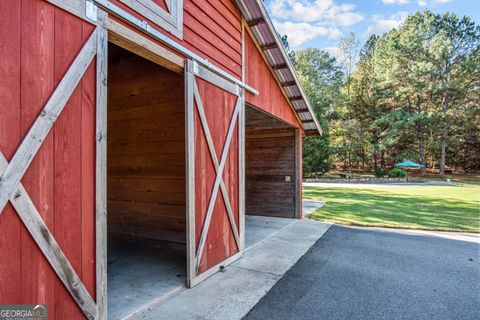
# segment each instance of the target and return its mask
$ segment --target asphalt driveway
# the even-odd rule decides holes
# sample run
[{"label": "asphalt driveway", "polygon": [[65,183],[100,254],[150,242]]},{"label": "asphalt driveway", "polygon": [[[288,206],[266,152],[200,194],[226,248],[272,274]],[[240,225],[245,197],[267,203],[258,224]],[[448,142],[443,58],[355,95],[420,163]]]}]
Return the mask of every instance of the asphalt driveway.
[{"label": "asphalt driveway", "polygon": [[244,319],[436,319],[480,319],[480,244],[429,236],[414,235],[388,231],[351,228],[334,225],[271,290],[250,312]]}]

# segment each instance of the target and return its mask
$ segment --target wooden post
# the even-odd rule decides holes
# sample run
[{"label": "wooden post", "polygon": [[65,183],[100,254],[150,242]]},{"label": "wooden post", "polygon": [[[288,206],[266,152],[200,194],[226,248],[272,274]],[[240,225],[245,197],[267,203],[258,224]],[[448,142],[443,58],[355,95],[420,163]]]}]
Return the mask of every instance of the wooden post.
[{"label": "wooden post", "polygon": [[185,112],[186,116],[185,121],[186,133],[185,137],[186,153],[186,204],[187,226],[186,230],[187,255],[187,287],[192,287],[193,285],[191,281],[195,278],[195,222],[195,150],[194,146],[195,142],[194,136],[195,132],[194,121],[194,96],[193,92],[194,88],[193,61],[191,60],[186,60],[185,73],[185,96],[186,108]]},{"label": "wooden post", "polygon": [[295,191],[295,218],[300,219],[303,217],[302,212],[302,135],[301,130],[297,129],[295,131]]},{"label": "wooden post", "polygon": [[[107,320],[107,198],[106,194],[107,182],[107,96],[108,37],[107,32],[103,25],[99,24],[97,28],[98,37],[97,40],[97,66],[96,70],[97,74],[96,121],[96,135],[97,139],[96,146],[96,287],[98,320]],[[99,14],[100,22],[106,21],[106,15],[102,10]]]}]

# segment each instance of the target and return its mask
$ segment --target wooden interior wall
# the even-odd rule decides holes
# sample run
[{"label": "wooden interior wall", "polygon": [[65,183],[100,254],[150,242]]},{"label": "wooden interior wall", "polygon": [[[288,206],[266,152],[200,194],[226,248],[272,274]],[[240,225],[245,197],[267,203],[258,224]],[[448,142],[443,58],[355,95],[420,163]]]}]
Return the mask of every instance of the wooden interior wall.
[{"label": "wooden interior wall", "polygon": [[184,12],[183,39],[177,38],[129,8],[117,0],[111,0],[111,2],[137,17],[149,22],[152,26],[194,52],[205,58],[232,75],[240,79],[242,74],[242,32],[241,13],[236,5],[234,0],[183,0]]},{"label": "wooden interior wall", "polygon": [[245,133],[245,169],[246,173],[245,196],[245,211],[247,215],[256,215],[295,218],[297,199],[296,192],[296,185],[297,173],[295,139],[296,129],[257,110],[247,106],[246,110]]},{"label": "wooden interior wall", "polygon": [[[21,181],[51,232],[91,295],[95,298],[95,85],[95,59],[87,70]],[[68,68],[95,27],[41,0],[16,1],[0,0],[0,67],[2,79],[0,86],[0,150],[9,161]],[[11,205],[7,204],[0,216],[0,302],[6,304],[48,304],[49,319],[83,319],[82,313],[61,282],[22,223]]]},{"label": "wooden interior wall", "polygon": [[150,238],[185,242],[186,217],[185,196],[185,134],[184,81],[183,77],[114,45],[109,46],[108,123],[108,183],[108,231],[118,232]]},{"label": "wooden interior wall", "polygon": [[248,32],[245,32],[245,82],[259,91],[259,96],[246,92],[246,102],[298,128],[302,128],[297,118],[268,65],[259,51],[254,41]]}]

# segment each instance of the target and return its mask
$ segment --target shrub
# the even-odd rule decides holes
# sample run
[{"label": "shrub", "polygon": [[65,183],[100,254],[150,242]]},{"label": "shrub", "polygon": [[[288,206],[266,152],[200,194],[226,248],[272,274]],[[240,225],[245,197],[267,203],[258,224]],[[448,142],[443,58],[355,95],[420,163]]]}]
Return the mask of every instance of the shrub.
[{"label": "shrub", "polygon": [[384,171],[380,168],[376,168],[375,171],[375,176],[378,178],[380,178],[384,176],[385,175]]},{"label": "shrub", "polygon": [[395,168],[388,172],[388,176],[390,177],[397,178],[403,178],[407,176],[407,173],[401,169]]}]

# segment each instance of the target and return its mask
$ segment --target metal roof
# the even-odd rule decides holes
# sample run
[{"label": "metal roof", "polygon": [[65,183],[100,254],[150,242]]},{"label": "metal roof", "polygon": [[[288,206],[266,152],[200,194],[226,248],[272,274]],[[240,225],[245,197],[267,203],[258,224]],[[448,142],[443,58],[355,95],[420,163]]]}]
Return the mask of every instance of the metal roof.
[{"label": "metal roof", "polygon": [[303,128],[306,135],[315,135],[322,134],[322,130],[307,97],[304,92],[293,67],[287,55],[279,37],[267,13],[262,0],[236,0],[261,49],[266,57],[282,88],[302,123]]}]

